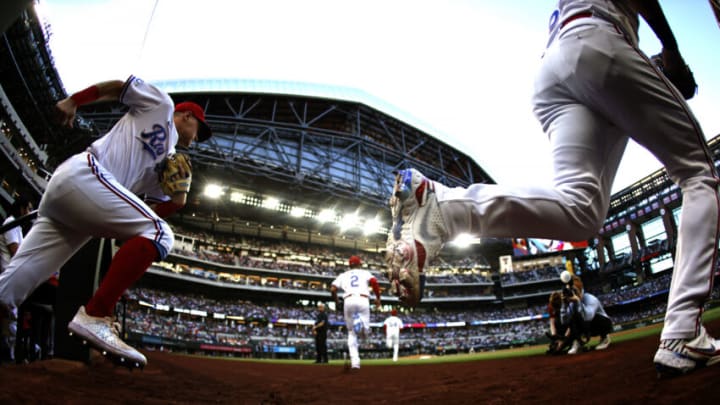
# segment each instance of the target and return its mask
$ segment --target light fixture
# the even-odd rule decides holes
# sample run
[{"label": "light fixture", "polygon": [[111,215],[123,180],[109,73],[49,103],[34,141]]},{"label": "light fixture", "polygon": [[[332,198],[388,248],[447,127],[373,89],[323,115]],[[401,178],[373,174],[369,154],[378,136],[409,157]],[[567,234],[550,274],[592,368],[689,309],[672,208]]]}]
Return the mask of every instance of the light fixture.
[{"label": "light fixture", "polygon": [[207,184],[204,190],[204,195],[212,199],[217,199],[222,196],[224,192],[222,187],[216,184]]},{"label": "light fixture", "polygon": [[280,201],[276,198],[272,197],[268,197],[266,198],[265,198],[262,204],[263,207],[269,209],[275,210],[276,209],[280,206]]},{"label": "light fixture", "polygon": [[232,191],[230,195],[230,201],[237,203],[242,203],[244,200],[245,199],[245,195],[242,193],[236,191]]},{"label": "light fixture", "polygon": [[357,214],[358,213],[351,213],[343,216],[339,223],[341,231],[342,230],[348,230],[359,226],[359,218]]},{"label": "light fixture", "polygon": [[381,230],[381,223],[379,219],[377,218],[373,218],[365,221],[365,223],[363,227],[363,231],[364,235],[370,235],[375,233],[379,233]]},{"label": "light fixture", "polygon": [[305,210],[304,208],[295,206],[296,207],[292,207],[290,211],[290,215],[297,218],[301,217],[305,215]]},{"label": "light fixture", "polygon": [[479,238],[469,234],[461,233],[452,241],[450,243],[455,246],[461,248],[465,248],[474,243],[479,242]]},{"label": "light fixture", "polygon": [[336,216],[335,212],[331,209],[325,209],[321,211],[320,212],[317,217],[318,221],[323,222],[330,222],[334,221]]}]

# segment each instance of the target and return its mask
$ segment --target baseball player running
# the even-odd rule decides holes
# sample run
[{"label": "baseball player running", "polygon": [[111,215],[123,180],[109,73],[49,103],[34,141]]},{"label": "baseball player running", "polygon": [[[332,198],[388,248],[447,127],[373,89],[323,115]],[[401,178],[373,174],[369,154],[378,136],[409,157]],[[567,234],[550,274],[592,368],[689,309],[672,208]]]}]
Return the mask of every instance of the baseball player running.
[{"label": "baseball player running", "polygon": [[360,360],[358,346],[358,335],[364,337],[369,335],[370,319],[369,297],[371,287],[375,295],[375,306],[379,309],[381,302],[379,284],[374,276],[368,271],[360,268],[362,261],[358,256],[350,256],[349,261],[350,269],[339,276],[331,283],[331,290],[332,298],[339,307],[338,294],[338,289],[343,290],[343,299],[344,317],[348,333],[348,348],[352,369],[360,369]]},{"label": "baseball player running", "polygon": [[387,348],[393,350],[393,362],[397,362],[398,358],[399,346],[400,330],[404,327],[402,320],[397,316],[397,312],[396,308],[391,310],[391,315],[385,320],[383,325],[385,330],[386,336],[386,344]]},{"label": "baseball player running", "polygon": [[[651,151],[664,166],[669,176],[682,189],[683,205],[678,232],[677,253],[661,341],[653,361],[661,375],[687,372],[720,361],[720,343],[707,334],[701,323],[704,302],[710,294],[717,253],[720,205],[717,174],[702,131],[682,94],[693,95],[694,87],[683,88],[682,82],[672,83],[666,74],[688,71],[672,32],[658,1],[582,0],[561,0],[551,16],[549,41],[535,82],[534,111],[549,139],[554,167],[554,186],[507,187],[500,185],[475,184],[465,188],[450,188],[428,179],[414,168],[396,173],[396,182],[390,202],[394,223],[389,235],[386,258],[395,291],[408,306],[419,302],[420,274],[446,241],[463,232],[470,232],[487,237],[536,237],[565,240],[583,240],[594,236],[602,225],[608,209],[612,184],[629,137]],[[638,47],[638,14],[644,18],[662,43],[663,72]]]},{"label": "baseball player running", "polygon": [[118,335],[118,329],[112,318],[115,306],[123,292],[139,278],[155,260],[162,260],[173,247],[173,232],[162,218],[185,206],[187,189],[170,196],[164,195],[156,168],[176,153],[175,147],[189,147],[194,140],[206,140],[211,134],[201,108],[195,103],[181,103],[174,107],[170,95],[132,75],[128,80],[98,83],[58,102],[56,106],[63,124],[72,127],[78,106],[100,100],[117,100],[130,108],[106,135],[97,140],[85,151],[69,158],[56,169],[39,204],[37,220],[5,272],[0,275],[0,307],[3,317],[16,317],[16,308],[38,285],[46,280],[92,237],[114,238],[125,242],[115,255],[101,284],[86,306],[81,306],[67,329],[114,360],[131,367],[145,367],[146,357],[122,341]]}]

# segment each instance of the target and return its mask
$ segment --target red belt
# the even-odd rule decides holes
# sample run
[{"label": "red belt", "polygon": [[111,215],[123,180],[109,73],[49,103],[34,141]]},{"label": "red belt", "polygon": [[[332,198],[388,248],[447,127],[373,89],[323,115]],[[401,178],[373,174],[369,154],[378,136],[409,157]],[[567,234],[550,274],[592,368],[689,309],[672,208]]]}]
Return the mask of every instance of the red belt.
[{"label": "red belt", "polygon": [[349,294],[343,297],[346,298],[347,298],[351,296],[359,296],[365,298],[369,298],[369,296],[365,294]]},{"label": "red belt", "polygon": [[581,12],[576,14],[572,15],[561,22],[560,26],[560,30],[561,29],[572,21],[583,18],[588,18],[593,16],[593,12]]}]

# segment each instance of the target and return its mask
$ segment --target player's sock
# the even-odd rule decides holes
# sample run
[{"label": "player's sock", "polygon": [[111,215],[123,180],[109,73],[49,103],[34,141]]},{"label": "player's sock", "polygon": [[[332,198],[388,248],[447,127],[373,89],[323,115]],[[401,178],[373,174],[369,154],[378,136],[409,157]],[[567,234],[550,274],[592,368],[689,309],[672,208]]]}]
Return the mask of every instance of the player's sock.
[{"label": "player's sock", "polygon": [[138,236],[126,241],[118,251],[112,261],[109,269],[97,290],[86,306],[86,313],[91,316],[99,317],[112,316],[116,304],[125,290],[141,277],[158,255],[158,251],[153,242],[146,238]]}]

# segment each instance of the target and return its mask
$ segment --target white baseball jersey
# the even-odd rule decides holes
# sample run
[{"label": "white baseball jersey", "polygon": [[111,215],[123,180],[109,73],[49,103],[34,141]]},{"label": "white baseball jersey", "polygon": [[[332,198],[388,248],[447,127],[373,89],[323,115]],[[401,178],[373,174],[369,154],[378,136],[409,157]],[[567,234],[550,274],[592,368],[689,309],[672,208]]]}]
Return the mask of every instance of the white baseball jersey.
[{"label": "white baseball jersey", "polygon": [[344,297],[355,295],[363,296],[368,299],[370,295],[370,280],[375,278],[369,271],[362,269],[351,269],[340,275],[331,283],[340,289],[342,289],[344,293]]},{"label": "white baseball jersey", "polygon": [[392,358],[394,362],[398,360],[399,345],[400,335],[400,330],[403,326],[402,320],[396,316],[391,316],[384,321],[384,325],[386,330],[386,346],[388,349],[392,349],[393,356]]},{"label": "white baseball jersey", "polygon": [[38,206],[38,217],[6,271],[0,275],[0,300],[11,306],[17,306],[40,284],[49,278],[93,236],[126,240],[138,236],[149,239],[157,247],[161,260],[171,250],[174,237],[171,229],[137,194],[146,193],[154,202],[170,198],[162,195],[156,165],[172,151],[179,137],[173,122],[174,105],[170,97],[153,86],[131,76],[125,83],[119,100],[130,109],[109,132],[90,146],[87,151],[71,156],[56,169]]},{"label": "white baseball jersey", "polygon": [[136,195],[147,195],[153,198],[164,201],[170,199],[163,194],[158,178],[157,166],[169,154],[175,153],[175,146],[179,137],[173,123],[174,104],[167,94],[135,77],[131,77],[127,82],[119,100],[130,107],[130,111],[121,118],[106,135],[95,141],[88,150],[93,154],[97,162],[115,177],[115,180]]},{"label": "white baseball jersey", "polygon": [[356,328],[365,336],[369,335],[370,315],[369,303],[370,291],[370,282],[376,278],[368,271],[363,269],[351,269],[338,276],[332,283],[333,286],[343,290],[343,305],[344,317],[348,333],[348,349],[352,367],[357,368],[360,366],[360,362],[358,346],[358,334],[355,330]]},{"label": "white baseball jersey", "polygon": [[559,0],[556,10],[551,14],[549,25],[549,44],[553,41],[562,27],[562,23],[572,16],[584,13],[592,13],[616,24],[620,27],[627,33],[632,35],[637,41],[637,33],[639,21],[637,16],[623,1],[603,0]]},{"label": "white baseball jersey", "polygon": [[[8,267],[11,257],[8,245],[15,244],[21,245],[23,238],[22,228],[19,226],[11,229],[0,235],[0,272],[2,272]],[[15,220],[15,216],[9,215],[2,224],[5,225]]]},{"label": "white baseball jersey", "polygon": [[609,208],[612,186],[629,137],[648,150],[664,165],[669,177],[682,191],[683,201],[678,230],[677,253],[661,339],[685,339],[695,337],[699,331],[703,306],[711,291],[720,231],[720,197],[718,193],[719,180],[701,128],[684,98],[638,47],[636,17],[614,0],[560,0],[551,20],[551,37],[535,80],[533,110],[549,140],[554,172],[553,184],[549,186],[529,185],[508,187],[503,185],[475,184],[467,188],[448,188],[436,183],[434,188],[449,239],[465,232],[491,237],[537,237],[562,240],[583,240],[595,236],[602,225]]},{"label": "white baseball jersey", "polygon": [[384,321],[384,325],[386,330],[386,334],[389,338],[389,336],[398,336],[400,332],[404,325],[402,321],[399,317],[395,316],[390,316]]}]

